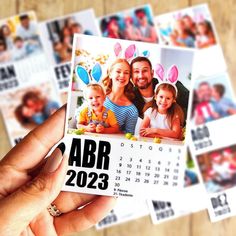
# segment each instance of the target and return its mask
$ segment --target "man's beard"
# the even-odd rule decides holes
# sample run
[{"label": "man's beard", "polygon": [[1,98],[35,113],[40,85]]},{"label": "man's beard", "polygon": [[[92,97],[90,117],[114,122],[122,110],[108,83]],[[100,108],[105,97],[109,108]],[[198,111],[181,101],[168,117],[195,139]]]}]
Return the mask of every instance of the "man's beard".
[{"label": "man's beard", "polygon": [[138,88],[142,90],[146,89],[150,86],[152,85],[152,81],[142,86],[139,86],[137,85]]}]

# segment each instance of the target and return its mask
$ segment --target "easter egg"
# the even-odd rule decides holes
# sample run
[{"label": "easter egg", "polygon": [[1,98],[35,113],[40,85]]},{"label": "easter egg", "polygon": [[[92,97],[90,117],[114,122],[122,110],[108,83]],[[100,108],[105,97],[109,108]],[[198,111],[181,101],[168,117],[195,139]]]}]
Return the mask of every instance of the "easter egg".
[{"label": "easter egg", "polygon": [[139,140],[136,138],[138,137],[133,136],[130,138],[130,140],[135,141]]},{"label": "easter egg", "polygon": [[156,136],[153,140],[154,143],[161,143],[161,139],[160,138],[156,138]]},{"label": "easter egg", "polygon": [[133,137],[132,133],[126,133],[125,136],[127,139],[131,139],[132,135]]}]

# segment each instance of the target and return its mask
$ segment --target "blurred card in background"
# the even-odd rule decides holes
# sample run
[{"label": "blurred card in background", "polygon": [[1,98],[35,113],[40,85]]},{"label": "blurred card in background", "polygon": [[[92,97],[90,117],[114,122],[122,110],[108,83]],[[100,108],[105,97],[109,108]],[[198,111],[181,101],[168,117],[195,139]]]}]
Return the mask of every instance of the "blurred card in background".
[{"label": "blurred card in background", "polygon": [[76,33],[79,34],[94,35],[99,36],[100,32],[96,21],[93,9],[90,9],[60,17],[48,20],[40,23],[41,37],[42,35],[43,45],[46,51],[50,64],[53,69],[57,84],[60,91],[62,93],[67,91],[69,84],[71,63],[73,35]]},{"label": "blurred card in background", "polygon": [[[39,36],[39,30],[35,14],[34,12],[28,12],[23,14],[18,15],[7,18],[0,21],[0,60],[1,64],[0,69],[0,93],[9,90],[23,86],[28,83],[31,83],[31,78],[40,73],[49,69],[46,62],[46,57],[43,50],[41,40]],[[40,82],[40,78],[37,77],[39,80],[34,82]]]},{"label": "blurred card in background", "polygon": [[100,29],[102,33],[102,36],[112,38],[131,40],[138,41],[154,43],[158,43],[158,37],[154,25],[152,10],[150,5],[144,5],[137,7],[133,8],[124,10],[123,11],[107,15],[99,18],[98,21]]},{"label": "blurred card in background", "polygon": [[[40,82],[34,82],[30,85],[19,88],[12,89],[1,94],[0,106],[2,113],[3,118],[12,147],[19,142],[29,131],[33,129],[38,125],[42,123],[52,114],[60,107],[60,100],[54,86],[50,80],[45,80],[47,74],[43,73],[39,75],[45,79]],[[34,79],[37,81],[38,77]]]},{"label": "blurred card in background", "polygon": [[156,28],[160,37],[160,43],[166,45],[170,45],[180,47],[186,47],[199,49],[196,54],[195,61],[194,77],[214,75],[220,73],[225,72],[227,67],[224,58],[222,50],[214,24],[207,4],[199,5],[160,15],[155,17],[155,22]]},{"label": "blurred card in background", "polygon": [[205,187],[207,193],[208,207],[211,220],[214,221],[220,220],[236,214],[236,205],[234,199],[236,188],[235,189],[236,181],[235,142],[236,138],[234,130],[236,127],[236,106],[235,99],[227,72],[216,76],[199,78],[194,81],[194,94],[192,100],[192,113],[190,133],[191,132],[190,148],[196,163],[199,167],[201,175],[201,180]]}]

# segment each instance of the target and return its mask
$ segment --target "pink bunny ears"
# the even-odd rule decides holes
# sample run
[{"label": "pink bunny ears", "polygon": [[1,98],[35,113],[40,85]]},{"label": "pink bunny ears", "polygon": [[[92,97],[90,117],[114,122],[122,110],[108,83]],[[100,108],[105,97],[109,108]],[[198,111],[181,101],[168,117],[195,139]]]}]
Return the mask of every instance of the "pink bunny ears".
[{"label": "pink bunny ears", "polygon": [[114,53],[117,59],[118,58],[124,58],[128,61],[130,61],[136,57],[139,56],[149,57],[150,56],[150,52],[147,50],[144,51],[139,55],[138,49],[135,44],[132,44],[127,47],[124,51],[123,54],[125,55],[122,55],[122,47],[120,43],[118,41],[114,46]]},{"label": "pink bunny ears", "polygon": [[155,94],[157,89],[161,84],[169,84],[173,86],[175,88],[176,92],[176,97],[178,92],[176,85],[175,85],[178,79],[178,69],[176,65],[171,66],[168,71],[167,73],[167,77],[165,77],[165,72],[163,66],[161,64],[157,64],[155,67],[155,72],[158,77],[159,83],[156,85],[155,90]]}]

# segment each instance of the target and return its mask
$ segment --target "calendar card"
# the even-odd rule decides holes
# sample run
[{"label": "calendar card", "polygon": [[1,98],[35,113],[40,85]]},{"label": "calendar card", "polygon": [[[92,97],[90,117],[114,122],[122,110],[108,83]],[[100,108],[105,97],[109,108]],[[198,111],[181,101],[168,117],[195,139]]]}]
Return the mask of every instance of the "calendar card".
[{"label": "calendar card", "polygon": [[187,49],[175,49],[146,43],[95,37],[93,36],[76,35],[74,38],[71,81],[68,99],[67,112],[65,131],[67,143],[67,153],[69,157],[69,167],[63,190],[68,191],[91,193],[102,195],[123,196],[147,198],[164,193],[159,189],[172,190],[182,188],[184,177],[186,147],[184,142],[189,92],[190,92],[191,78],[194,51]]},{"label": "calendar card", "polygon": [[130,198],[119,198],[117,201],[116,205],[112,211],[103,219],[96,225],[96,229],[100,230],[106,228],[119,224],[124,223],[128,221],[135,220],[135,219],[143,217],[149,214],[147,204],[145,200],[141,200]]},{"label": "calendar card", "polygon": [[199,173],[194,163],[188,148],[186,161],[185,180],[185,188],[177,193],[173,196],[168,196],[164,198],[160,199],[150,200],[148,201],[149,209],[153,224],[158,224],[167,221],[175,219],[207,208],[207,198],[204,187],[199,181]]},{"label": "calendar card", "polygon": [[36,17],[34,12],[27,12],[4,19],[0,20],[1,35],[0,44],[0,64],[1,62],[0,71],[0,93],[23,86],[29,82],[31,77],[38,73],[44,72],[48,68],[45,62],[45,55],[43,51],[41,41],[39,35],[38,27]]},{"label": "calendar card", "polygon": [[33,77],[31,78],[32,82],[31,85],[23,86],[19,88],[12,89],[1,93],[0,107],[8,135],[10,140],[11,146],[15,145],[27,134],[38,125],[42,123],[53,113],[60,107],[60,100],[57,91],[56,91],[53,83],[49,79],[45,79],[48,74],[46,73],[42,73],[38,75],[42,80],[41,82],[34,82],[39,80],[39,78]]},{"label": "calendar card", "polygon": [[196,51],[195,63],[194,76],[208,76],[214,74],[220,73],[226,71],[226,67],[227,68],[217,34],[209,9],[207,4],[201,4],[188,8],[168,13],[163,14],[155,17],[155,22],[156,28],[160,37],[160,43],[163,45],[170,45],[180,47],[186,47],[200,49]]},{"label": "calendar card", "polygon": [[99,27],[102,33],[102,36],[112,38],[131,40],[138,41],[153,43],[158,43],[158,36],[154,24],[153,15],[151,6],[148,4],[125,10],[105,16],[98,18]]},{"label": "calendar card", "polygon": [[82,11],[78,12],[68,15],[61,17],[48,20],[40,23],[41,35],[43,39],[43,45],[48,55],[49,61],[53,70],[57,83],[59,89],[61,93],[66,93],[69,84],[71,63],[73,36],[75,33],[79,33],[87,35],[95,35],[100,36],[100,31],[97,24],[93,9],[89,9]]},{"label": "calendar card", "polygon": [[201,174],[201,178],[207,193],[208,199],[208,210],[210,215],[211,221],[216,221],[235,215],[236,211],[236,205],[234,199],[236,188],[235,189],[236,169],[235,154],[236,152],[234,126],[235,128],[236,115],[236,104],[229,78],[226,72],[209,78],[200,78],[194,82],[194,92],[192,102],[192,110],[191,127],[190,131],[191,137],[190,147],[198,165]]}]

